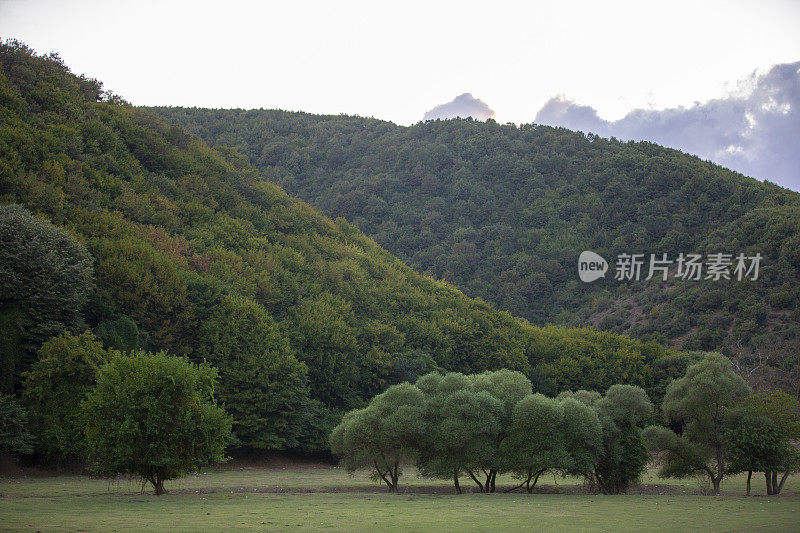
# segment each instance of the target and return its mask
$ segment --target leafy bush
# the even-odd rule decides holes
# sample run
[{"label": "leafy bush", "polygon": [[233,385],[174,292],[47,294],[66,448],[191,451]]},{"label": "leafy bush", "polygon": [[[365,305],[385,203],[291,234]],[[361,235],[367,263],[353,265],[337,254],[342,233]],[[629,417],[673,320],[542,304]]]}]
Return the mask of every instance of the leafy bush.
[{"label": "leafy bush", "polygon": [[215,402],[214,391],[217,374],[215,369],[207,365],[194,365],[184,359],[170,356],[163,352],[153,354],[141,352],[128,356],[117,355],[100,370],[96,385],[82,406],[86,421],[86,437],[92,471],[97,475],[109,477],[124,474],[139,476],[151,483],[157,495],[165,493],[164,482],[224,460],[224,450],[230,439],[232,419]]}]

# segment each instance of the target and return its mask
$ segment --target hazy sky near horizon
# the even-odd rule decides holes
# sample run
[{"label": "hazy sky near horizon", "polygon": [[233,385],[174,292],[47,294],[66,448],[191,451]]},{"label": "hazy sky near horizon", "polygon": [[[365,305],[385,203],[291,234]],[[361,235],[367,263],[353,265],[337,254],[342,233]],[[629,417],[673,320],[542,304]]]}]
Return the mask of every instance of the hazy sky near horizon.
[{"label": "hazy sky near horizon", "polygon": [[531,122],[545,102],[560,94],[592,106],[604,120],[617,120],[633,109],[661,109],[694,104],[749,89],[739,82],[755,72],[766,72],[772,65],[800,60],[800,4],[797,0],[612,2],[585,1],[507,2],[373,2],[270,2],[98,1],[0,0],[0,37],[20,39],[39,52],[57,51],[74,72],[100,79],[111,90],[138,105],[176,105],[209,107],[276,108],[314,112],[358,114],[410,124],[420,120],[425,112],[468,91],[491,106],[499,122]]}]

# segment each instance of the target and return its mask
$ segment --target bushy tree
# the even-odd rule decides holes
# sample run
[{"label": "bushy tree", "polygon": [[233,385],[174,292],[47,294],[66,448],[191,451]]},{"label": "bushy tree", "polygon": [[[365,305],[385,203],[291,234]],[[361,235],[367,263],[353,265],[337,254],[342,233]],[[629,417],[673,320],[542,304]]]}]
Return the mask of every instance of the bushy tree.
[{"label": "bushy tree", "polygon": [[593,479],[605,494],[616,494],[626,492],[631,484],[638,483],[645,470],[649,455],[642,437],[641,427],[652,417],[653,407],[645,391],[639,387],[630,385],[613,385],[597,403],[596,407],[602,428],[603,438],[603,447],[594,468]]},{"label": "bushy tree", "polygon": [[33,438],[29,430],[29,422],[27,413],[23,406],[12,396],[0,393],[0,453],[17,454],[27,454],[33,452]]},{"label": "bushy tree", "polygon": [[21,375],[35,359],[36,351],[44,341],[66,329],[81,329],[83,322],[83,309],[94,288],[92,264],[94,259],[73,236],[44,219],[36,217],[20,205],[1,205],[0,213],[0,307],[0,391],[12,392]]},{"label": "bushy tree", "polygon": [[662,410],[668,423],[681,428],[679,435],[663,427],[649,426],[645,433],[650,449],[663,454],[661,475],[672,477],[682,477],[698,473],[706,474],[712,484],[714,493],[719,495],[721,482],[725,474],[728,455],[724,439],[725,423],[730,413],[745,402],[750,392],[749,388],[745,381],[733,371],[730,361],[720,354],[708,353],[701,362],[689,366],[684,377],[674,381],[667,388]]},{"label": "bushy tree", "polygon": [[216,391],[219,401],[234,418],[233,431],[243,446],[262,449],[283,449],[297,447],[305,412],[303,407],[308,401],[305,365],[297,360],[286,338],[264,308],[245,298],[224,297],[213,314],[200,327],[198,356],[204,358],[219,369],[220,381]]},{"label": "bushy tree", "polygon": [[96,385],[82,406],[87,423],[86,434],[91,469],[95,474],[108,477],[123,474],[140,476],[152,484],[157,495],[165,494],[164,482],[181,476],[202,467],[223,461],[225,448],[230,438],[232,419],[215,402],[214,389],[217,378],[216,369],[205,364],[197,366],[184,359],[171,356],[164,352],[154,353],[139,352],[129,356],[117,355],[99,371]]},{"label": "bushy tree", "polygon": [[797,398],[779,390],[755,392],[748,400],[745,409],[755,415],[766,418],[772,425],[765,428],[763,432],[764,446],[777,452],[775,455],[769,454],[773,459],[769,465],[761,457],[757,460],[770,468],[753,468],[752,470],[763,471],[765,475],[768,495],[780,493],[788,476],[792,473],[800,470],[800,402]]},{"label": "bushy tree", "polygon": [[418,452],[418,444],[425,431],[423,420],[424,400],[423,393],[415,386],[408,383],[403,383],[391,387],[371,400],[366,408],[349,411],[331,433],[330,440],[331,451],[340,458],[345,467],[351,472],[363,468],[372,470],[375,477],[383,480],[392,492],[397,492],[401,464],[416,460]]},{"label": "bushy tree", "polygon": [[417,386],[425,395],[424,421],[426,430],[418,443],[419,451],[417,465],[422,475],[442,479],[452,479],[457,493],[461,493],[459,475],[467,474],[483,492],[489,489],[478,477],[478,473],[496,460],[496,438],[502,427],[505,411],[503,403],[486,391],[475,392],[473,381],[469,377],[459,373],[449,373],[443,376],[437,373],[430,373],[418,379]]},{"label": "bushy tree", "polygon": [[60,464],[66,462],[83,460],[86,456],[85,427],[80,404],[95,385],[98,372],[113,356],[115,352],[105,350],[102,345],[89,331],[76,335],[66,332],[45,342],[38,352],[38,359],[25,375],[23,396],[29,409],[33,431],[36,437],[36,448],[46,461]]},{"label": "bushy tree", "polygon": [[602,436],[600,423],[596,413],[592,408],[571,398],[566,398],[560,401],[537,394],[527,396],[518,402],[514,408],[509,436],[503,443],[501,451],[505,469],[523,480],[519,487],[524,485],[529,493],[533,490],[540,476],[550,470],[572,475],[590,475],[602,445]]},{"label": "bushy tree", "polygon": [[596,411],[585,404],[570,398],[560,400],[563,413],[560,429],[562,434],[567,452],[564,462],[556,469],[566,475],[590,477],[593,467],[603,450],[603,429]]},{"label": "bushy tree", "polygon": [[592,406],[598,415],[602,436],[602,446],[587,477],[593,483],[605,494],[617,494],[626,492],[631,484],[638,483],[645,470],[649,455],[642,437],[641,427],[652,415],[653,407],[644,390],[639,387],[630,385],[614,385],[601,397],[597,394],[584,391],[562,393],[558,398],[564,400],[570,398]]},{"label": "bushy tree", "polygon": [[469,376],[474,391],[478,393],[485,392],[500,401],[503,408],[499,426],[493,433],[490,441],[491,447],[491,453],[487,461],[480,465],[480,470],[485,477],[482,490],[493,493],[496,489],[496,476],[503,471],[503,462],[500,450],[504,440],[508,437],[510,431],[514,409],[518,402],[531,393],[532,385],[529,379],[520,372],[503,369],[496,371],[489,371]]},{"label": "bushy tree", "polygon": [[134,321],[125,314],[114,319],[106,320],[100,322],[93,332],[98,339],[102,342],[105,347],[117,350],[121,352],[130,352],[144,349],[144,340],[138,327]]},{"label": "bushy tree", "polygon": [[431,373],[420,378],[416,384],[426,397],[425,423],[429,429],[420,445],[420,458],[418,464],[421,473],[427,476],[453,480],[457,492],[461,492],[458,476],[465,474],[473,480],[481,492],[496,492],[496,476],[503,471],[506,463],[502,450],[503,444],[509,435],[515,406],[523,398],[531,393],[531,382],[521,373],[504,369],[499,371],[468,375],[449,373],[443,376],[436,373]]},{"label": "bushy tree", "polygon": [[791,444],[782,436],[777,427],[769,418],[750,409],[742,408],[734,411],[729,415],[723,435],[728,461],[726,468],[726,473],[733,474],[744,472],[748,473],[746,484],[746,495],[750,496],[751,488],[751,478],[753,471],[765,473],[766,480],[767,494],[773,494],[773,488],[771,472],[782,469],[793,451]]}]

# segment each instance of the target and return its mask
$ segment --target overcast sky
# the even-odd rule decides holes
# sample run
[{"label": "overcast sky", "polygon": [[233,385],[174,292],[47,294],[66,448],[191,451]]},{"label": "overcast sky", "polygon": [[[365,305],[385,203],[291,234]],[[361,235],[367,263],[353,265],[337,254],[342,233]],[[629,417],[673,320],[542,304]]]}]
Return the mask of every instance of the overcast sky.
[{"label": "overcast sky", "polygon": [[100,79],[110,89],[137,105],[178,105],[212,107],[275,108],[372,116],[408,125],[421,119],[425,113],[467,92],[483,102],[499,122],[531,123],[545,104],[558,95],[593,108],[601,120],[617,121],[634,109],[661,110],[728,97],[752,90],[746,81],[768,72],[773,65],[800,61],[800,0],[720,1],[565,1],[527,2],[415,2],[304,2],[101,1],[0,0],[0,37],[21,39],[39,52],[57,51],[73,71]]}]

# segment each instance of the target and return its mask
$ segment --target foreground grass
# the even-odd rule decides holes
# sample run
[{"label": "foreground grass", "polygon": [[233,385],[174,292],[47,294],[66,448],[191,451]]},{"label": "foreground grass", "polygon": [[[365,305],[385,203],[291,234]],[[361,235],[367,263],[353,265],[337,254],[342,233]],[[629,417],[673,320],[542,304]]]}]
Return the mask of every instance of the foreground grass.
[{"label": "foreground grass", "polygon": [[[131,531],[154,530],[189,531],[251,530],[256,529],[380,531],[401,529],[485,531],[515,529],[605,531],[648,531],[681,530],[732,531],[737,530],[797,531],[800,527],[800,479],[787,481],[787,493],[778,497],[742,497],[736,487],[744,483],[740,477],[726,483],[727,495],[720,497],[704,496],[694,493],[703,487],[698,481],[663,486],[672,494],[608,496],[584,494],[427,494],[415,493],[389,494],[364,475],[351,476],[336,467],[287,465],[281,467],[216,469],[169,484],[170,494],[160,497],[140,492],[141,485],[131,480],[113,484],[80,476],[64,476],[45,478],[4,478],[0,484],[0,530],[38,530]],[[405,475],[406,486],[426,488],[443,485],[439,482],[419,479],[411,470]],[[547,490],[555,490],[554,481],[568,491],[575,480],[549,479]]]}]

